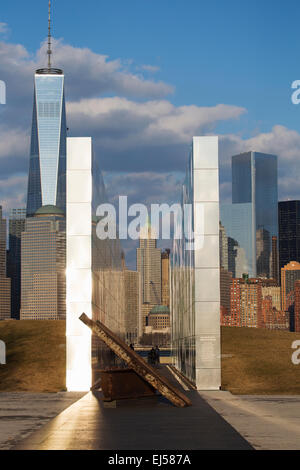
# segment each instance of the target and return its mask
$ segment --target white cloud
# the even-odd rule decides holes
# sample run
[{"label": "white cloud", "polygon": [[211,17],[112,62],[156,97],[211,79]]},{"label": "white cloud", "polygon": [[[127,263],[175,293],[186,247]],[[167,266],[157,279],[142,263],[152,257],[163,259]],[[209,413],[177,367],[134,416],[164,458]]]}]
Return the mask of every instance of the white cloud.
[{"label": "white cloud", "polygon": [[[126,189],[131,198],[141,202],[173,200],[177,190],[178,177],[171,178],[171,172],[184,172],[192,136],[217,133],[219,121],[238,120],[246,111],[243,107],[223,104],[209,107],[193,106],[175,106],[165,97],[174,90],[171,85],[133,73],[134,62],[130,60],[113,59],[85,48],[74,47],[61,40],[54,40],[53,65],[64,69],[66,81],[67,117],[71,135],[92,135],[102,168],[115,174],[110,180],[112,195]],[[0,77],[7,83],[7,105],[1,109],[0,144],[0,173],[4,181],[17,177],[22,171],[26,182],[29,159],[30,126],[32,113],[33,79],[35,69],[46,65],[46,43],[34,54],[30,54],[24,46],[1,41],[0,46]],[[230,164],[232,155],[243,151],[254,150],[277,154],[279,158],[279,177],[280,198],[295,197],[300,198],[299,182],[300,133],[277,124],[270,132],[262,133],[248,139],[232,134],[220,136],[221,191],[226,201],[230,196],[230,183],[231,177]],[[25,196],[26,183],[8,186],[2,185],[1,199],[7,197],[7,204],[21,203]],[[157,72],[155,66],[143,65],[137,69],[147,72]],[[0,22],[0,34],[7,31],[7,25]],[[113,93],[114,97],[102,97]]]},{"label": "white cloud", "polygon": [[7,216],[11,208],[15,208],[26,207],[26,200],[27,180],[27,176],[23,175],[16,174],[8,178],[0,178],[0,205],[2,206],[5,216]]},{"label": "white cloud", "polygon": [[[193,135],[200,133],[206,133],[214,130],[218,122],[239,118],[246,111],[244,108],[222,104],[212,107],[186,106],[176,107],[166,100],[141,102],[143,103],[134,102],[124,98],[116,97],[112,98],[101,98],[87,99],[69,103],[67,108],[69,120],[76,130],[83,125],[92,132],[101,129],[113,129],[115,124],[119,123],[119,137],[116,141],[117,130],[111,134],[110,145],[118,147],[129,148],[142,142],[146,145],[168,145],[176,143],[189,143]],[[124,133],[122,127],[122,122],[128,132]],[[109,140],[109,132],[107,132],[107,136]]]},{"label": "white cloud", "polygon": [[19,155],[24,155],[29,154],[29,144],[30,140],[27,130],[15,128],[17,129],[10,128],[8,129],[0,126],[0,159],[12,157],[15,157]]},{"label": "white cloud", "polygon": [[[163,82],[146,79],[141,75],[130,72],[131,60],[111,59],[106,55],[96,53],[87,48],[78,48],[65,43],[61,40],[54,40],[53,49],[53,66],[63,68],[67,77],[73,77],[69,82],[71,96],[94,96],[101,93],[114,93],[119,95],[142,98],[147,97],[159,98],[168,95],[174,91],[174,87]],[[37,62],[41,64],[45,63],[47,44],[45,42],[37,53]]]}]

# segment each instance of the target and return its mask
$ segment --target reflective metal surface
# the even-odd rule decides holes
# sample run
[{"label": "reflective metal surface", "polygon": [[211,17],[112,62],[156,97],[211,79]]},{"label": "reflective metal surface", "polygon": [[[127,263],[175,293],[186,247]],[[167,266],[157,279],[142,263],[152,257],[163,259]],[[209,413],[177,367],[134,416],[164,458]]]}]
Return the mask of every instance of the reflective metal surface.
[{"label": "reflective metal surface", "polygon": [[[182,206],[189,204],[192,208],[185,227],[185,239],[174,240],[171,275],[172,317],[172,346],[175,359],[175,366],[200,389],[218,389],[220,385],[220,293],[219,228],[219,192],[218,169],[218,137],[194,137],[193,144],[182,192]],[[187,242],[192,240],[194,245],[192,249]]]}]

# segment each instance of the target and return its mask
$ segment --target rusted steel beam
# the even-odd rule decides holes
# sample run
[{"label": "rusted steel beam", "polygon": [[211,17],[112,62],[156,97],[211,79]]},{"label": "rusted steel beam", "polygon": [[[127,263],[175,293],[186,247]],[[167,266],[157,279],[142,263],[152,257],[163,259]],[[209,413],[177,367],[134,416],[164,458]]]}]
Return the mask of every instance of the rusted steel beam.
[{"label": "rusted steel beam", "polygon": [[133,350],[115,334],[99,321],[96,322],[88,318],[84,312],[79,319],[91,329],[115,354],[127,363],[130,368],[131,368],[177,407],[184,407],[192,405],[191,401],[180,391],[170,383],[153,368],[148,364]]},{"label": "rusted steel beam", "polygon": [[170,364],[170,365],[167,366],[173,371],[175,375],[181,379],[189,388],[193,390],[197,390],[197,388],[194,383],[193,383],[184,375],[180,372],[177,368]]},{"label": "rusted steel beam", "polygon": [[143,379],[132,369],[114,369],[110,370],[105,370],[101,371],[101,387],[104,397],[104,401],[111,401],[126,398],[137,398],[155,395],[156,391],[150,384]]}]

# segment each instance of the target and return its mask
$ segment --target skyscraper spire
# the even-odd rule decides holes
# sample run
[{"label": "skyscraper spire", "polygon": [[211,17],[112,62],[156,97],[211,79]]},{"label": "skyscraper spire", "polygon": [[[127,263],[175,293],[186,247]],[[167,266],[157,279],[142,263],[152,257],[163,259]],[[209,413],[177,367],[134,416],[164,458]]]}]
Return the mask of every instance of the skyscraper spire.
[{"label": "skyscraper spire", "polygon": [[51,0],[49,0],[49,8],[48,25],[48,52],[47,50],[48,58],[48,70],[52,69],[51,68],[51,57],[52,53],[51,44]]}]

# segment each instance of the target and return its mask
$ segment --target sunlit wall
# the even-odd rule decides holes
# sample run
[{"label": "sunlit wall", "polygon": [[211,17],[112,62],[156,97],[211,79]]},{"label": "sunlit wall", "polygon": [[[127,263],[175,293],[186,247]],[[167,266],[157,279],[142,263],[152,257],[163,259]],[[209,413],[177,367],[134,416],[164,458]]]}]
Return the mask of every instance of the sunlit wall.
[{"label": "sunlit wall", "polygon": [[100,239],[97,235],[97,226],[102,218],[97,215],[97,208],[102,204],[107,203],[104,182],[92,146],[91,138],[69,138],[67,144],[67,323],[67,388],[71,391],[88,390],[98,377],[100,370],[122,365],[116,356],[78,319],[84,311],[92,320],[99,320],[103,323],[121,338],[125,339],[125,315],[126,311],[125,294],[125,274],[122,261],[122,252],[119,239]]},{"label": "sunlit wall", "polygon": [[172,259],[171,280],[172,344],[175,366],[195,384],[199,390],[212,390],[219,389],[221,383],[220,366],[220,294],[219,227],[219,186],[218,153],[218,138],[214,136],[194,137],[182,193],[182,206],[189,203],[192,209],[185,227],[185,237],[174,241]]},{"label": "sunlit wall", "polygon": [[90,138],[67,138],[67,259],[66,288],[67,313],[66,318],[67,352],[67,373],[66,382],[68,391],[89,391],[92,382],[91,359],[91,331],[78,319],[84,311],[91,319],[92,315],[92,226],[91,222],[92,218],[92,143]]}]

